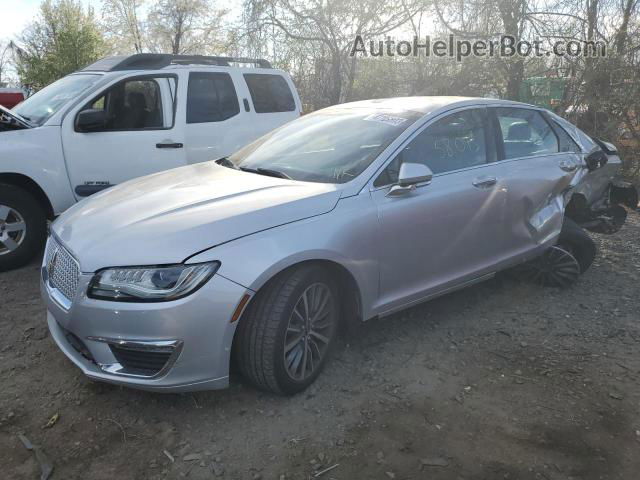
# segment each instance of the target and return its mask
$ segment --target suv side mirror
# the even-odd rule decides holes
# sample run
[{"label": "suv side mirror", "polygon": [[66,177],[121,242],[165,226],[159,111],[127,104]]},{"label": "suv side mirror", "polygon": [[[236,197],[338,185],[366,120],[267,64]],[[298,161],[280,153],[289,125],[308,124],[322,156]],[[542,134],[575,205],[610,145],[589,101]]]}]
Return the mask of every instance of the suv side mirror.
[{"label": "suv side mirror", "polygon": [[87,109],[78,113],[75,126],[77,131],[82,132],[89,132],[101,130],[105,128],[107,119],[107,112],[101,109]]},{"label": "suv side mirror", "polygon": [[411,163],[405,162],[401,164],[398,176],[398,181],[396,185],[392,186],[386,196],[399,196],[407,193],[415,189],[417,184],[431,182],[433,175],[433,173],[429,167],[423,164],[417,163]]},{"label": "suv side mirror", "polygon": [[605,152],[601,150],[597,150],[587,155],[585,159],[585,162],[589,171],[593,171],[603,166],[608,162],[608,158]]}]

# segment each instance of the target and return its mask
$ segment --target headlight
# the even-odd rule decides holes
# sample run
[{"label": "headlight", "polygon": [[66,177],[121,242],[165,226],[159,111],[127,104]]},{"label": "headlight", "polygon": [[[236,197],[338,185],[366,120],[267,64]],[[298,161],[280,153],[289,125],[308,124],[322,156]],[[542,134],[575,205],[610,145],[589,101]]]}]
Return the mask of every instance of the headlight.
[{"label": "headlight", "polygon": [[219,262],[206,263],[189,265],[176,265],[149,267],[110,268],[97,272],[90,284],[88,291],[88,297],[96,299],[130,302],[156,302],[176,300],[194,292],[210,279],[220,266]]}]

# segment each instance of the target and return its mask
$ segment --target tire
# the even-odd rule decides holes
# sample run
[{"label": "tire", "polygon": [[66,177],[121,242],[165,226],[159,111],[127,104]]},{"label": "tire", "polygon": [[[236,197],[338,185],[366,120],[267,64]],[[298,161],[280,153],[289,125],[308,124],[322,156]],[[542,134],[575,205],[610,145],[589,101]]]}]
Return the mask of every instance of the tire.
[{"label": "tire", "polygon": [[562,248],[570,252],[577,261],[580,267],[580,273],[582,274],[586,272],[592,264],[595,258],[597,251],[596,245],[587,233],[579,225],[569,218],[565,217],[558,244]]},{"label": "tire", "polygon": [[596,255],[596,247],[594,242],[584,230],[572,220],[565,217],[560,235],[557,244],[549,248],[538,257],[510,270],[510,273],[516,277],[542,286],[560,288],[566,288],[576,283],[582,273],[586,272],[591,265]]},{"label": "tire", "polygon": [[[283,395],[292,395],[304,390],[313,383],[323,368],[335,342],[339,320],[338,294],[334,280],[325,268],[311,265],[285,271],[272,279],[257,293],[240,321],[234,344],[236,362],[242,375],[257,388]],[[313,317],[314,298],[321,316],[314,322],[307,322],[303,327],[304,299],[305,294]],[[295,309],[303,315],[294,314]],[[302,338],[295,344],[297,337]],[[289,350],[284,346],[289,343]],[[326,306],[319,308],[321,303]],[[324,340],[320,341],[319,334]]]},{"label": "tire", "polygon": [[[42,250],[46,237],[46,225],[47,219],[44,209],[36,199],[28,192],[16,186],[5,184],[0,184],[0,272],[20,267],[28,263]],[[19,231],[20,225],[24,225],[24,229]]]}]

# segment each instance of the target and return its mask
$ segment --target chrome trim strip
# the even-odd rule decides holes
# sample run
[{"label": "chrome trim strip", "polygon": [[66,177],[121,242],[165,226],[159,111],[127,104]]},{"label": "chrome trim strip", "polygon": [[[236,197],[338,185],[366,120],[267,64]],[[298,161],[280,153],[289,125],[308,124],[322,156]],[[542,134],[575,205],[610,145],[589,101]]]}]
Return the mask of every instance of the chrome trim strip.
[{"label": "chrome trim strip", "polygon": [[155,375],[145,375],[128,373],[123,365],[117,362],[110,364],[105,364],[97,363],[98,367],[106,373],[124,377],[146,379],[157,379],[167,374],[170,369],[174,366],[182,351],[184,343],[182,340],[149,341],[145,340],[133,340],[103,337],[87,336],[85,340],[100,342],[134,350],[170,350],[172,352],[164,366]]},{"label": "chrome trim strip", "polygon": [[54,287],[50,284],[48,276],[47,267],[43,265],[42,269],[42,273],[43,283],[49,296],[59,307],[65,311],[69,311],[72,305],[72,301],[65,296],[61,291]]}]

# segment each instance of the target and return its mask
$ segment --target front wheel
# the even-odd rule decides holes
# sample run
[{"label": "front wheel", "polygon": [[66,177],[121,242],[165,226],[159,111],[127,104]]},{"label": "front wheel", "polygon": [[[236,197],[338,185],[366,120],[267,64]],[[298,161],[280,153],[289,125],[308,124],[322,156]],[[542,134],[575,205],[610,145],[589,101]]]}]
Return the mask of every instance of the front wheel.
[{"label": "front wheel", "polygon": [[0,184],[0,271],[9,270],[27,264],[42,248],[46,235],[46,216],[42,207],[36,199],[26,191],[12,185]]},{"label": "front wheel", "polygon": [[306,389],[317,378],[325,364],[334,343],[338,328],[339,314],[338,293],[331,275],[324,269],[318,266],[304,266],[283,273],[271,280],[254,298],[238,327],[236,342],[236,356],[242,375],[258,388],[280,394],[291,395]]}]

